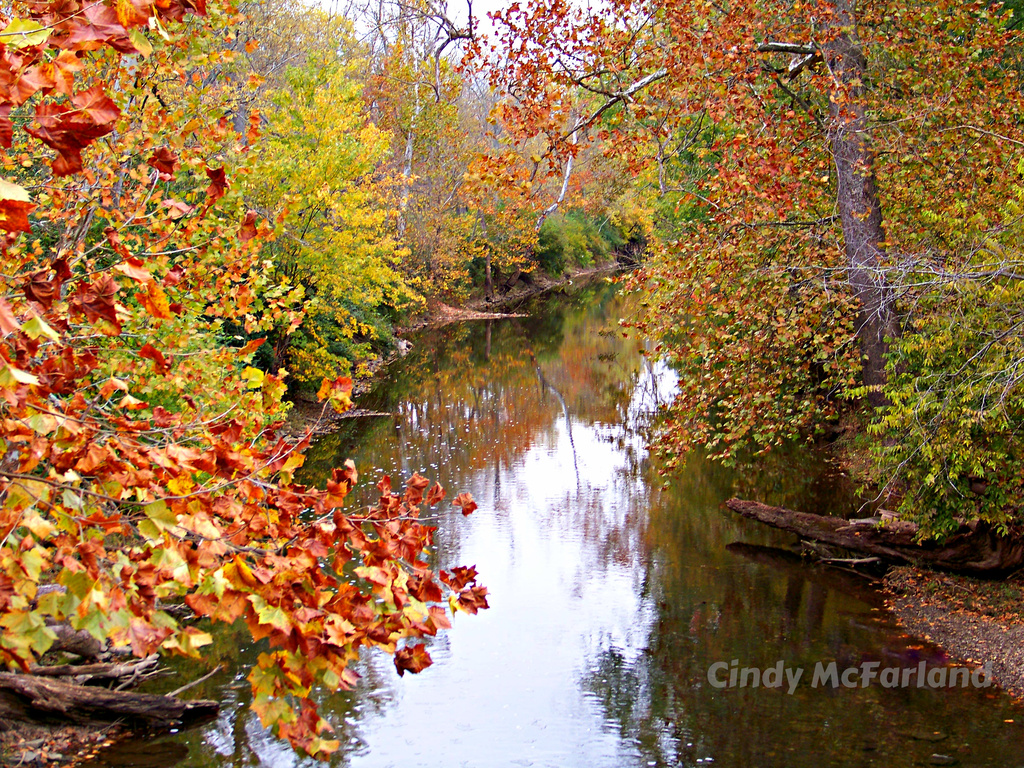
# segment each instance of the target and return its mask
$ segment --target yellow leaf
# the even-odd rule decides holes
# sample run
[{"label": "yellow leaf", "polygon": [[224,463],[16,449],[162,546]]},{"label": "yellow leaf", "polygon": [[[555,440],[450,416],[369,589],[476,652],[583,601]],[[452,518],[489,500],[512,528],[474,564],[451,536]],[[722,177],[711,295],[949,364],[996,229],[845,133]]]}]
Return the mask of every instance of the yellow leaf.
[{"label": "yellow leaf", "polygon": [[37,22],[31,20],[13,19],[0,33],[0,41],[6,44],[8,48],[19,48],[42,45],[50,36],[51,30],[45,28]]}]

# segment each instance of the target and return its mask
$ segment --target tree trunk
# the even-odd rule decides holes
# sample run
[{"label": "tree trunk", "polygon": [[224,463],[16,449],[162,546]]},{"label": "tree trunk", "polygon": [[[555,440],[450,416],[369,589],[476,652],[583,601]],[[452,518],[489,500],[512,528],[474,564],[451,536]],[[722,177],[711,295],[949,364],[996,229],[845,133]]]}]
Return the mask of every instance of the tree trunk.
[{"label": "tree trunk", "polygon": [[493,288],[492,265],[492,254],[490,248],[488,248],[485,263],[485,299],[489,302],[493,300]]},{"label": "tree trunk", "polygon": [[910,563],[958,573],[992,578],[1004,576],[1024,566],[1024,541],[1000,536],[986,524],[965,525],[943,542],[917,541],[918,527],[905,521],[882,522],[881,518],[854,520],[810,514],[739,499],[730,499],[726,505],[743,516],[798,535],[804,538],[875,556],[892,563]]},{"label": "tree trunk", "polygon": [[856,21],[851,0],[837,0],[833,24],[836,37],[824,46],[824,58],[836,85],[830,95],[830,123],[828,138],[836,168],[838,185],[837,205],[842,225],[850,284],[860,305],[856,329],[862,355],[864,384],[872,388],[867,398],[875,407],[886,403],[881,387],[886,381],[885,358],[888,348],[885,338],[899,335],[899,326],[893,306],[891,289],[884,273],[885,239],[881,207],[873,167],[863,96],[867,65],[856,30]]},{"label": "tree trunk", "polygon": [[168,696],[113,691],[98,687],[79,685],[39,676],[0,672],[0,731],[20,723],[65,722],[80,724],[104,724],[120,721],[150,727],[166,727],[178,724],[186,725],[216,715],[219,706],[216,702],[203,700],[185,701]]}]

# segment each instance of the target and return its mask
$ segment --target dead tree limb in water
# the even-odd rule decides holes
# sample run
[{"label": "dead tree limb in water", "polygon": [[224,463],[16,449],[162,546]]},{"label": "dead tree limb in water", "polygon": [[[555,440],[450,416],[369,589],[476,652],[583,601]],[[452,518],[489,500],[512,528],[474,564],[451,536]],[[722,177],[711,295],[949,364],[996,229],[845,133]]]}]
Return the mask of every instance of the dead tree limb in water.
[{"label": "dead tree limb in water", "polygon": [[873,518],[853,521],[841,518],[804,513],[741,499],[730,499],[725,505],[743,516],[798,535],[803,538],[825,543],[877,557],[892,563],[909,563],[959,573],[990,578],[1002,577],[1024,566],[1024,540],[998,535],[987,523],[965,525],[942,542],[917,540],[917,526],[905,521],[882,522]]},{"label": "dead tree limb in water", "polygon": [[148,727],[167,727],[180,724],[186,725],[215,716],[220,706],[216,702],[203,700],[187,701],[168,696],[113,691],[100,687],[79,685],[37,675],[13,673],[0,673],[0,731],[26,723],[64,722],[83,725],[119,722]]}]

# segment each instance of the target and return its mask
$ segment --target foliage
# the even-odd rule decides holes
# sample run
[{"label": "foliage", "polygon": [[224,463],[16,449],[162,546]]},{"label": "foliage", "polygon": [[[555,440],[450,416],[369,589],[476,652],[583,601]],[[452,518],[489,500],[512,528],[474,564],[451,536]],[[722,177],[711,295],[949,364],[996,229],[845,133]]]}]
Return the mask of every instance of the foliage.
[{"label": "foliage", "polygon": [[878,477],[886,484],[885,491],[900,497],[900,513],[936,536],[946,535],[974,517],[989,521],[1005,532],[1019,524],[1021,517],[1020,499],[1024,488],[1019,436],[1024,420],[1024,394],[1021,390],[1024,349],[1020,333],[1024,296],[1020,280],[1024,190],[1017,186],[1014,196],[989,215],[1000,221],[974,255],[960,266],[947,262],[914,272],[919,286],[908,330],[895,346],[890,365],[889,406],[870,428],[882,438],[875,451]]},{"label": "foliage", "polygon": [[703,444],[719,457],[731,456],[746,443],[764,450],[835,415],[844,398],[865,398],[876,406],[877,476],[884,485],[905,490],[902,513],[923,523],[923,535],[940,535],[974,516],[1004,525],[1020,516],[1014,498],[1021,487],[1014,441],[1020,426],[1018,383],[1019,184],[1021,91],[1019,23],[998,4],[940,2],[797,3],[756,0],[728,5],[620,0],[596,11],[563,4],[516,5],[496,15],[500,54],[517,51],[501,68],[491,59],[492,82],[510,93],[502,113],[522,146],[543,144],[538,156],[553,162],[595,147],[620,159],[651,192],[665,245],[632,285],[649,296],[649,312],[634,325],[660,342],[655,352],[673,362],[683,377],[660,444],[672,456]]},{"label": "foliage", "polygon": [[[431,662],[419,638],[447,627],[444,592],[452,609],[474,613],[487,604],[472,568],[434,574],[425,561],[433,530],[418,521],[420,505],[440,503],[445,491],[415,475],[400,494],[383,478],[379,504],[356,515],[340,511],[357,475],[351,463],[334,471],[324,491],[293,482],[309,438],[296,442],[278,437],[284,372],[262,372],[249,364],[262,338],[240,346],[223,346],[232,327],[251,334],[301,322],[293,295],[271,282],[266,255],[280,234],[245,202],[225,168],[242,168],[261,140],[255,113],[240,137],[230,126],[223,90],[209,85],[237,56],[213,43],[238,20],[226,6],[168,0],[159,4],[13,4],[0,31],[0,140],[7,179],[0,184],[0,217],[4,264],[0,302],[0,386],[4,449],[0,470],[0,661],[25,670],[55,641],[49,622],[65,622],[142,657],[157,650],[195,656],[210,636],[167,613],[167,604],[183,601],[200,617],[222,622],[244,621],[253,639],[266,639],[269,647],[249,677],[262,721],[310,755],[336,749],[308,696],[313,687],[335,690],[356,682],[348,664],[364,646],[393,652],[399,672],[420,670]],[[324,380],[319,395],[340,410],[350,406],[350,380]],[[462,493],[454,501],[467,515],[476,505]],[[57,153],[44,162],[39,141]],[[57,583],[63,590],[40,592],[44,583]]]},{"label": "foliage", "polygon": [[303,289],[305,317],[283,358],[298,381],[310,384],[349,370],[351,361],[369,358],[371,350],[358,347],[358,337],[383,345],[390,335],[379,320],[382,311],[398,312],[419,305],[423,300],[409,287],[398,266],[407,253],[395,237],[391,184],[376,171],[388,154],[389,137],[366,119],[360,87],[352,76],[362,64],[357,60],[344,65],[334,58],[311,58],[303,67],[288,70],[287,87],[270,95],[271,106],[265,138],[248,153],[245,193],[248,200],[267,217],[276,221],[275,238],[266,249],[266,255],[274,264],[281,289]]},{"label": "foliage", "polygon": [[540,267],[550,274],[561,274],[568,266],[589,267],[596,261],[604,261],[627,242],[623,232],[609,221],[596,221],[578,211],[547,217],[539,230],[536,258]]}]

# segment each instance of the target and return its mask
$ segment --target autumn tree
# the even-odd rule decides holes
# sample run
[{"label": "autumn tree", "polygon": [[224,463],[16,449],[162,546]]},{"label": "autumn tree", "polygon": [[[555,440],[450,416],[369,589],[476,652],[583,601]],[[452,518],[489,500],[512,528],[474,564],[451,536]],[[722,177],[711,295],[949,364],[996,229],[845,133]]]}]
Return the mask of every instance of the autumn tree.
[{"label": "autumn tree", "polygon": [[282,322],[276,327],[275,357],[289,367],[297,381],[315,386],[325,376],[332,378],[371,357],[391,342],[391,320],[422,306],[422,297],[409,284],[401,267],[409,252],[395,232],[400,181],[385,170],[391,136],[369,121],[356,72],[366,63],[356,58],[346,64],[338,55],[311,56],[303,66],[289,68],[282,88],[271,92],[264,114],[263,138],[246,154],[244,191],[248,203],[276,224],[274,241],[264,246],[264,255],[272,265],[279,292],[302,291],[304,316],[297,330]]},{"label": "autumn tree", "polygon": [[[509,92],[508,113],[524,139],[542,135],[552,155],[571,155],[581,141],[596,142],[625,159],[662,202],[663,228],[671,234],[660,256],[634,283],[650,295],[651,313],[637,326],[662,340],[660,351],[683,371],[680,399],[668,417],[664,446],[678,454],[698,442],[727,457],[744,443],[763,449],[823,423],[849,395],[865,397],[875,408],[888,480],[913,482],[904,513],[915,510],[930,532],[940,532],[976,510],[967,486],[1008,463],[1005,448],[1015,431],[1013,376],[990,376],[1017,358],[1006,344],[1015,326],[1012,291],[1019,240],[1016,209],[1020,135],[1019,42],[1014,20],[997,5],[938,2],[853,4],[839,3],[746,2],[725,7],[704,3],[615,3],[597,12],[557,3],[548,7],[517,5],[496,15],[500,39],[511,66],[493,69],[495,83]],[[960,512],[935,516],[934,491],[961,506]],[[963,323],[961,318],[995,302],[984,322]],[[975,453],[979,430],[1000,439]],[[1005,474],[997,485],[1011,496],[1019,481]],[[942,349],[941,372],[923,370]],[[957,440],[936,443],[938,425]],[[969,370],[970,392],[954,384]],[[939,310],[955,297],[957,311]]]},{"label": "autumn tree", "polygon": [[[198,617],[215,622],[244,621],[252,637],[269,641],[251,675],[255,708],[265,723],[306,753],[323,755],[336,748],[308,695],[315,688],[334,690],[356,683],[349,665],[363,647],[380,647],[393,654],[399,672],[420,670],[431,662],[420,639],[450,625],[443,604],[472,613],[486,606],[485,589],[476,585],[473,568],[435,573],[425,562],[433,531],[419,520],[419,507],[441,502],[445,491],[415,475],[399,493],[383,478],[379,504],[355,514],[341,511],[357,474],[351,463],[334,471],[322,491],[293,481],[307,441],[279,437],[284,371],[261,372],[249,363],[262,340],[224,339],[234,327],[254,336],[285,316],[300,320],[292,298],[270,289],[263,248],[276,237],[273,225],[247,206],[237,179],[228,174],[260,140],[259,123],[250,120],[242,137],[231,127],[230,108],[204,78],[211,68],[231,66],[237,53],[216,44],[240,20],[229,5],[170,1],[161,3],[14,3],[0,22],[0,135],[6,179],[0,184],[0,218],[4,265],[0,298],[0,384],[4,453],[0,474],[0,661],[26,673],[57,640],[62,628],[142,657],[157,651],[195,656],[210,637],[204,629],[178,619],[167,607],[183,603]],[[341,410],[349,405],[350,381],[324,379],[320,394]],[[476,505],[463,493],[454,500],[468,514]],[[0,686],[15,685],[20,675],[0,674]]]}]

